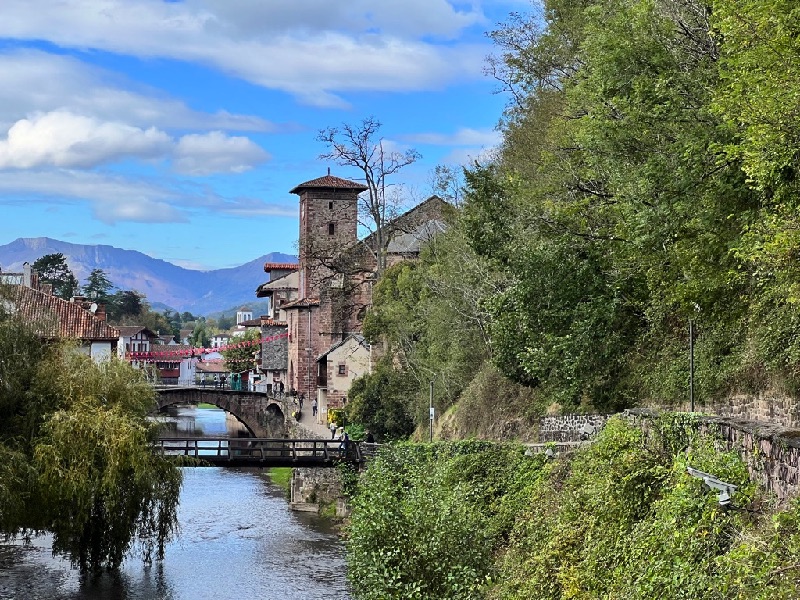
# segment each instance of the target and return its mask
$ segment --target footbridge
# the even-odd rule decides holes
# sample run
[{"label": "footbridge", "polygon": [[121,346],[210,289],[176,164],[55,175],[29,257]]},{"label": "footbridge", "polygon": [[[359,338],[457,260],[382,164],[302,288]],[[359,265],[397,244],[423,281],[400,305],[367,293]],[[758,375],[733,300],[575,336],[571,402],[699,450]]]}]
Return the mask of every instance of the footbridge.
[{"label": "footbridge", "polygon": [[155,412],[159,412],[170,405],[207,403],[219,407],[232,415],[241,422],[254,438],[281,438],[287,434],[286,416],[290,410],[288,402],[285,397],[279,398],[263,392],[243,391],[209,387],[190,387],[160,386],[156,388],[158,394]]},{"label": "footbridge", "polygon": [[204,438],[159,438],[155,451],[169,457],[173,457],[187,466],[244,466],[267,467],[334,467],[343,462],[358,464],[364,461],[359,443],[348,443],[346,448],[341,448],[339,440],[303,439],[246,438]]}]

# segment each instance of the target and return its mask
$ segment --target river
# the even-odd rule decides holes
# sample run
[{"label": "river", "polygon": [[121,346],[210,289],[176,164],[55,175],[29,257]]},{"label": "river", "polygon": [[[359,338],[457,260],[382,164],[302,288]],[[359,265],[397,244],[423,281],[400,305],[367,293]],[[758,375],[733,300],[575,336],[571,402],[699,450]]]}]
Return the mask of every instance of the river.
[{"label": "river", "polygon": [[[343,545],[327,522],[307,514],[290,512],[282,490],[270,482],[267,474],[256,469],[204,468],[185,468],[178,515],[180,535],[166,547],[165,559],[146,566],[135,556],[126,558],[119,573],[86,580],[64,560],[52,557],[48,536],[37,537],[30,544],[10,543],[0,545],[0,599],[31,600],[160,600],[245,599],[330,600],[349,599],[345,576],[345,558]],[[223,411],[216,409],[180,408],[177,416],[178,430],[203,432],[211,437],[230,430]]]}]

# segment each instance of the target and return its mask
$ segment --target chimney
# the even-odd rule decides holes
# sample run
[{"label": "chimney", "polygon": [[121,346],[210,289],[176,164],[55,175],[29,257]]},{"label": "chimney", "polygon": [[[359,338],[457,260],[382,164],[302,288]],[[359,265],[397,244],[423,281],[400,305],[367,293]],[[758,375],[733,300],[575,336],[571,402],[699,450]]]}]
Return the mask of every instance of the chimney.
[{"label": "chimney", "polygon": [[105,304],[97,304],[97,308],[94,313],[96,318],[101,321],[105,322],[107,317],[106,312],[106,308]]},{"label": "chimney", "polygon": [[26,261],[23,265],[23,285],[27,287],[32,287],[32,269],[31,265]]}]

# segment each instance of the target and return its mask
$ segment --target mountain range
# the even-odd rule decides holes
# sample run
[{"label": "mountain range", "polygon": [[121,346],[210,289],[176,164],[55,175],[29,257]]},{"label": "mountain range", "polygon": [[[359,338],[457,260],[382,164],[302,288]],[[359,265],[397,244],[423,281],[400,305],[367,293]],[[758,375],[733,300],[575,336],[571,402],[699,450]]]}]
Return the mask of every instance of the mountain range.
[{"label": "mountain range", "polygon": [[264,255],[237,267],[205,271],[187,269],[133,250],[126,250],[107,245],[90,245],[74,244],[44,237],[34,238],[19,238],[8,244],[0,246],[0,268],[5,272],[21,272],[24,262],[32,263],[46,254],[62,253],[71,269],[82,285],[93,268],[102,269],[115,288],[122,290],[135,290],[145,295],[149,303],[155,307],[162,305],[181,312],[187,311],[199,316],[256,303],[255,289],[270,277],[262,270],[265,262],[297,263],[297,256],[274,252]]}]

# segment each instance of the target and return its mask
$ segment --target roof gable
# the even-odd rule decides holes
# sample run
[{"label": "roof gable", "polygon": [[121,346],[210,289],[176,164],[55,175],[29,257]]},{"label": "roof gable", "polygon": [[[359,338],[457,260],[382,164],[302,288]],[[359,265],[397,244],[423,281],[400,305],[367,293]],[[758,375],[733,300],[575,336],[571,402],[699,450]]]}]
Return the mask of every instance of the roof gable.
[{"label": "roof gable", "polygon": [[348,180],[330,175],[326,175],[300,184],[293,188],[289,193],[300,194],[307,189],[318,189],[322,188],[344,190],[351,190],[359,192],[359,193],[368,189],[366,186],[360,183]]},{"label": "roof gable", "polygon": [[84,341],[106,341],[119,340],[120,330],[109,325],[94,314],[77,303],[70,302],[24,285],[15,285],[10,288],[10,300],[14,311],[31,324],[40,336],[53,339],[58,338],[76,339]]}]

